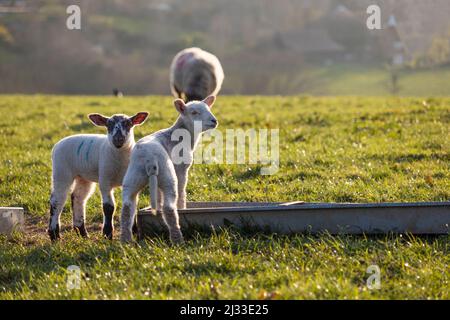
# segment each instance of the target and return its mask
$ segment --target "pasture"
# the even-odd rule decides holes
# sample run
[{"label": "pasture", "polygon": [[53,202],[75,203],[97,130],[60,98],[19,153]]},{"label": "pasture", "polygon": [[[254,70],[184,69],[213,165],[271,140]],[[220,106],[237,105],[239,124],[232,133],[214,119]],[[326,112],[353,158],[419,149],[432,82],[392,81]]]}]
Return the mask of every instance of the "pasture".
[{"label": "pasture", "polygon": [[[177,116],[171,98],[158,96],[114,98],[109,97],[2,95],[0,102],[0,206],[24,206],[27,218],[26,233],[0,237],[0,299],[186,299],[424,299],[450,299],[450,236],[422,237],[408,235],[364,236],[298,235],[284,236],[252,230],[241,231],[230,228],[209,233],[184,230],[188,242],[180,247],[170,246],[166,234],[132,245],[121,245],[118,239],[119,211],[115,216],[117,229],[113,242],[101,238],[101,204],[98,190],[87,205],[87,225],[91,239],[80,239],[71,230],[70,203],[66,204],[62,217],[62,241],[52,245],[46,235],[51,168],[50,154],[53,144],[67,135],[83,132],[102,133],[102,129],[93,126],[85,116],[90,112],[131,114],[145,110],[151,112],[147,123],[135,129],[136,139],[172,124]],[[219,122],[219,129],[280,128],[280,170],[273,176],[260,176],[259,165],[198,164],[191,169],[187,201],[288,201],[301,200],[309,202],[385,202],[450,201],[450,98],[331,97],[327,98],[303,96],[280,97],[244,96],[220,96],[213,110]],[[82,273],[81,289],[66,289],[68,265],[78,265]],[[375,264],[381,269],[381,289],[368,290],[366,267]],[[140,196],[140,208],[148,205],[148,194]],[[120,208],[120,192],[115,193]]]}]

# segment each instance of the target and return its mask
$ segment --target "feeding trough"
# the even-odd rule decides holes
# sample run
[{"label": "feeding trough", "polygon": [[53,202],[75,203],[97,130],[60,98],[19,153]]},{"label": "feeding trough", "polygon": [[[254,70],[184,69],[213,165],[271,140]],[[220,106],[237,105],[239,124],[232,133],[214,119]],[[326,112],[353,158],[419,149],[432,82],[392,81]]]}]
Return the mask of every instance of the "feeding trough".
[{"label": "feeding trough", "polygon": [[[250,227],[284,234],[295,233],[313,233],[328,232],[332,234],[375,234],[398,233],[425,234],[449,234],[450,226],[450,202],[393,203],[369,203],[365,204],[349,203],[305,203],[299,201],[286,203],[252,202],[188,202],[187,209],[179,210],[181,228],[191,227],[214,228],[232,225],[238,227]],[[161,216],[154,215],[148,207],[139,211],[137,216],[139,237],[142,238],[151,235],[165,227]]]},{"label": "feeding trough", "polygon": [[19,231],[23,229],[24,223],[24,212],[23,208],[17,207],[0,207],[0,234],[4,234],[9,235],[14,231],[18,230]]}]

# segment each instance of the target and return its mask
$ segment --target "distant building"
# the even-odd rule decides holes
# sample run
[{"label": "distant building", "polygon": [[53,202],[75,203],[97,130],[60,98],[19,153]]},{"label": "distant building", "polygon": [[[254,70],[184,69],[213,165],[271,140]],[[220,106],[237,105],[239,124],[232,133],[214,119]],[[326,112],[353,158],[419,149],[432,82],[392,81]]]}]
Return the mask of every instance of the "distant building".
[{"label": "distant building", "polygon": [[394,66],[403,66],[413,56],[407,51],[406,39],[415,39],[406,36],[403,22],[397,22],[397,16],[393,13],[384,16],[389,17],[383,24],[383,30],[369,31],[364,23],[368,13],[358,10],[350,10],[346,6],[339,4],[319,19],[305,25],[303,29],[277,32],[270,37],[259,42],[254,50],[272,55],[276,54],[281,57],[283,53],[300,56],[305,61],[330,65],[337,62],[361,62],[366,63],[387,62]]},{"label": "distant building", "polygon": [[330,38],[329,34],[324,26],[319,23],[314,23],[316,24],[306,26],[303,30],[292,30],[288,32],[276,32],[273,36],[263,40],[258,43],[255,48],[258,51],[266,53],[273,53],[277,52],[281,55],[282,52],[289,53],[294,56],[299,56],[303,59],[309,61],[329,64],[339,60],[345,59],[345,48]]},{"label": "distant building", "polygon": [[[385,51],[387,42],[391,42],[391,49],[386,52],[391,52],[390,61],[395,65],[399,65],[401,61],[407,63],[416,58],[425,55],[432,45],[433,41],[436,37],[448,37],[448,31],[450,27],[448,16],[450,9],[450,1],[446,0],[435,0],[431,1],[415,0],[402,1],[394,0],[384,0],[382,8],[382,17],[390,17],[384,19],[383,30],[379,34],[381,38],[391,39],[385,42],[382,46]],[[366,0],[368,3],[372,0]]]},{"label": "distant building", "polygon": [[20,13],[29,11],[29,5],[28,1],[24,0],[0,0],[0,14],[13,13]]}]

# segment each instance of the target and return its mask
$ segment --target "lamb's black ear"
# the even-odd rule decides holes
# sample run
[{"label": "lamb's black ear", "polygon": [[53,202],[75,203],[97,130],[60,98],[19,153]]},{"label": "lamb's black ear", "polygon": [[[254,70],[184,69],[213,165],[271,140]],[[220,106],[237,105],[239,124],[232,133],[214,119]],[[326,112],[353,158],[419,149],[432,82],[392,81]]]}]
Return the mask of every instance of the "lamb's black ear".
[{"label": "lamb's black ear", "polygon": [[133,125],[140,125],[145,122],[149,114],[148,112],[140,112],[130,118],[130,121],[131,119]]},{"label": "lamb's black ear", "polygon": [[97,113],[92,113],[94,114],[89,114],[88,117],[93,124],[97,126],[106,126],[107,122],[109,118]]}]

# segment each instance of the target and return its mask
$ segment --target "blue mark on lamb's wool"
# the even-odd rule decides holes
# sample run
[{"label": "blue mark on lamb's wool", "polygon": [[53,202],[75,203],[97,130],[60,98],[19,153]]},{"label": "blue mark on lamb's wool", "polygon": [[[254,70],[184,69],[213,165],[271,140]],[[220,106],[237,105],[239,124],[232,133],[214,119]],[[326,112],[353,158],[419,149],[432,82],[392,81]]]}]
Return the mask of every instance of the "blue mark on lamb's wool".
[{"label": "blue mark on lamb's wool", "polygon": [[79,156],[81,149],[84,143],[84,141],[82,141],[78,147],[77,152],[77,156]]},{"label": "blue mark on lamb's wool", "polygon": [[90,140],[88,148],[86,154],[86,158],[85,156],[86,161],[88,161],[89,155],[91,148],[92,145],[94,141],[92,140]]}]

